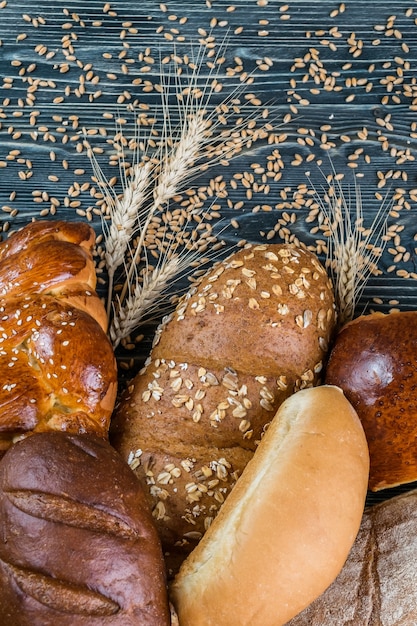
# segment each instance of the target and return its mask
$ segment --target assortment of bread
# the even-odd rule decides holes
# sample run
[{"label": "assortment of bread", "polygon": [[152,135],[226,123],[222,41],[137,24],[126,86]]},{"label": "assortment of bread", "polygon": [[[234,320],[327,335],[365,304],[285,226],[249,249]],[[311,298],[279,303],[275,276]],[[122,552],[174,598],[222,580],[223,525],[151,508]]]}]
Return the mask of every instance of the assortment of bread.
[{"label": "assortment of bread", "polygon": [[[315,255],[299,245],[249,244],[213,266],[180,300],[174,312],[162,321],[145,365],[120,397],[116,410],[117,366],[107,331],[107,316],[97,292],[93,255],[94,233],[88,224],[56,221],[32,222],[0,244],[0,365],[3,381],[0,391],[0,622],[6,626],[90,625],[269,626],[403,625],[417,622],[413,559],[417,498],[415,491],[363,511],[368,486],[375,490],[416,480],[415,429],[415,312],[365,315],[344,326],[335,337],[336,311],[331,280]],[[171,613],[168,600],[167,573],[170,580]]]},{"label": "assortment of bread", "polygon": [[87,224],[56,221],[32,222],[0,244],[0,370],[3,374],[0,389],[0,453],[4,452],[13,442],[29,433],[48,430],[95,433],[107,437],[117,389],[117,367],[112,347],[106,335],[106,315],[103,305],[96,292],[96,273],[92,252],[95,239],[94,230]]},{"label": "assortment of bread", "polygon": [[269,426],[256,451],[204,537],[183,564],[171,587],[172,599],[182,626],[280,626],[301,611],[327,588],[342,568],[357,534],[364,509],[369,471],[369,454],[365,436],[358,416],[339,388],[324,385],[296,392],[282,404]]},{"label": "assortment of bread", "polygon": [[387,314],[376,313],[358,317],[343,327],[336,337],[326,370],[326,381],[341,387],[357,411],[366,432],[371,457],[369,488],[374,491],[407,483],[417,480],[417,456],[415,445],[417,434],[417,311],[404,311]]},{"label": "assortment of bread", "polygon": [[217,264],[180,300],[173,314],[165,319],[157,331],[152,352],[144,368],[131,383],[116,409],[111,430],[111,442],[131,466],[146,491],[170,567],[174,571],[182,559],[199,541],[217,514],[247,463],[252,457],[267,425],[284,399],[299,390],[316,385],[320,380],[336,318],[332,286],[325,270],[315,255],[300,247],[283,244],[248,245]]}]

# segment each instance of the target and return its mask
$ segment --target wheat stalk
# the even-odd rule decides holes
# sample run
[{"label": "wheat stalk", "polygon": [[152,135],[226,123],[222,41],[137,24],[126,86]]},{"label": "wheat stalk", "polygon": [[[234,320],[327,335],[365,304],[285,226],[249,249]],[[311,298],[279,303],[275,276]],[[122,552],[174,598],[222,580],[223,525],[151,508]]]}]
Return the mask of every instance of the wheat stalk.
[{"label": "wheat stalk", "polygon": [[[108,276],[107,315],[110,316],[115,275],[118,268],[124,264],[130,241],[134,234],[143,207],[149,196],[149,190],[155,165],[145,152],[141,155],[140,160],[138,151],[134,152],[136,159],[129,167],[126,161],[123,146],[119,163],[119,170],[122,189],[122,195],[117,195],[104,174],[93,151],[85,139],[94,177],[102,191],[105,202],[106,214],[101,213],[104,239],[104,255]],[[136,128],[134,144],[140,146],[140,117]],[[123,134],[121,125],[119,125],[115,136],[123,140]]]},{"label": "wheat stalk", "polygon": [[122,197],[116,196],[105,180],[103,173],[93,153],[90,154],[95,177],[104,191],[105,200],[109,213],[110,221],[102,219],[104,239],[104,256],[107,268],[108,278],[107,315],[110,316],[112,295],[116,270],[124,263],[126,254],[138,220],[139,213],[146,199],[146,191],[149,186],[149,181],[153,165],[149,162],[137,164],[132,171],[129,182],[124,181]]},{"label": "wheat stalk", "polygon": [[[107,211],[103,224],[105,259],[108,275],[108,289],[107,308],[111,340],[117,345],[154,312],[176,278],[190,269],[190,260],[196,265],[197,259],[206,248],[207,240],[198,244],[194,240],[193,259],[186,245],[183,252],[174,245],[165,252],[160,248],[157,266],[153,270],[148,262],[147,243],[151,226],[157,217],[167,215],[169,203],[193,178],[215,164],[237,156],[242,148],[267,135],[264,111],[261,116],[259,111],[246,115],[238,107],[238,96],[253,79],[246,76],[217,107],[210,107],[211,96],[219,90],[218,76],[223,60],[220,49],[207,65],[210,69],[208,76],[201,80],[205,46],[200,46],[195,63],[187,65],[193,71],[186,76],[174,53],[171,74],[162,73],[161,89],[162,128],[156,142],[156,127],[151,126],[147,138],[134,144],[133,165],[126,167],[124,140],[120,127],[122,193],[118,196],[111,187],[91,150],[89,152],[95,178],[102,189]],[[125,280],[116,294],[115,289],[116,272],[122,265]],[[187,217],[187,225],[204,210],[193,207]],[[236,123],[229,124],[238,109],[241,114]],[[178,114],[179,122],[174,125],[172,121],[174,111]],[[250,127],[250,132],[241,132],[246,126]],[[198,241],[198,227],[193,233]],[[256,126],[259,119],[263,122],[260,128]]]},{"label": "wheat stalk", "polygon": [[180,255],[175,255],[165,261],[163,265],[158,267],[151,271],[146,271],[143,275],[142,281],[138,279],[132,291],[130,290],[122,305],[116,295],[116,300],[118,303],[117,315],[114,316],[111,323],[109,332],[114,348],[116,348],[122,340],[127,337],[140,326],[145,314],[148,320],[155,311],[159,311],[161,307],[161,298],[173,279],[180,273],[183,266]]},{"label": "wheat stalk", "polygon": [[[133,287],[129,291],[122,305],[115,296],[118,303],[118,314],[113,317],[109,332],[114,348],[116,348],[122,340],[129,336],[143,324],[146,318],[147,323],[164,310],[168,301],[173,299],[167,290],[171,288],[177,279],[184,272],[189,271],[190,266],[198,257],[198,252],[191,256],[180,254],[171,255],[153,269],[144,271],[142,277],[138,277]],[[174,294],[178,297],[179,291]]]},{"label": "wheat stalk", "polygon": [[323,218],[322,229],[328,241],[326,265],[329,269],[333,282],[338,313],[338,321],[339,327],[353,319],[357,305],[370,275],[378,273],[378,262],[383,252],[387,239],[387,222],[391,204],[387,206],[386,197],[382,202],[369,228],[365,229],[360,186],[355,178],[354,208],[352,211],[350,198],[345,193],[332,165],[333,171],[328,179],[329,187],[325,190],[322,198],[306,173],[316,194]]},{"label": "wheat stalk", "polygon": [[[146,251],[144,266],[140,272],[135,266],[135,280],[130,282],[128,292],[122,303],[116,293],[117,313],[112,319],[109,332],[112,343],[115,348],[127,337],[144,323],[160,316],[162,312],[166,311],[166,307],[169,302],[174,303],[185,289],[185,284],[181,288],[175,283],[185,275],[197,274],[196,269],[209,262],[213,262],[224,244],[222,243],[212,244],[209,253],[203,257],[201,242],[196,238],[185,245],[180,246],[177,241],[170,242],[164,253],[159,256],[155,268],[150,265]],[[172,296],[172,289],[175,284],[175,294]],[[186,231],[188,224],[184,224],[183,230]]]},{"label": "wheat stalk", "polygon": [[[222,123],[227,127],[227,122],[234,112],[231,104],[246,85],[239,84],[210,115],[208,111],[211,97],[218,84],[217,77],[221,59],[222,44],[210,66],[210,71],[202,87],[199,83],[203,60],[204,47],[200,46],[196,61],[192,66],[192,74],[185,77],[179,70],[174,53],[174,70],[171,74],[161,73],[161,97],[163,124],[158,154],[159,166],[154,186],[152,204],[143,223],[139,225],[139,235],[121,295],[121,301],[125,297],[134,273],[134,268],[141,256],[148,228],[154,215],[172,198],[181,191],[185,182],[192,180],[198,173],[211,167],[223,159],[231,158],[243,144],[244,139],[240,133],[241,129],[252,120],[251,116],[245,116],[222,134],[216,135],[215,131],[219,128],[220,122],[216,117],[221,112]],[[174,128],[171,123],[170,84],[172,78],[180,122]]]},{"label": "wheat stalk", "polygon": [[[179,142],[172,150],[166,149],[156,184],[153,193],[153,201],[150,209],[147,213],[144,223],[139,225],[140,235],[137,242],[121,295],[122,301],[126,294],[133,275],[135,266],[140,258],[149,225],[155,213],[179,192],[181,184],[189,177],[193,166],[199,155],[205,132],[206,126],[205,120],[199,116],[185,120],[182,137]],[[164,135],[166,131],[166,125],[164,125]]]}]

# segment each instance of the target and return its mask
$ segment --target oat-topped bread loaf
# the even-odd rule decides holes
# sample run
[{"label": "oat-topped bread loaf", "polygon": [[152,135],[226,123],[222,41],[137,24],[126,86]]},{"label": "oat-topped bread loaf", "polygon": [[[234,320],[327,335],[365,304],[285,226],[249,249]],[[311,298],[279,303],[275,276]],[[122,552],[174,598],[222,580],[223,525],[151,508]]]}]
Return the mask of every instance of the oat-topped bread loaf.
[{"label": "oat-topped bread loaf", "polygon": [[117,383],[117,369],[112,347],[106,335],[106,315],[103,305],[96,292],[96,275],[92,252],[95,239],[94,231],[88,224],[57,221],[32,222],[0,244],[0,368],[2,383],[0,387],[0,455],[16,440],[30,432],[48,430],[58,430],[74,432],[92,432],[107,437],[110,418],[114,406]]},{"label": "oat-topped bread loaf", "polygon": [[117,409],[111,428],[111,441],[134,470],[147,491],[165,550],[173,557],[176,552],[187,553],[203,535],[255,450],[264,430],[285,398],[301,389],[318,383],[335,321],[335,311],[332,287],[326,272],[315,255],[302,248],[281,244],[249,245],[214,266],[180,301],[174,313],[162,323],[156,334],[153,350],[144,368],[130,384]]}]

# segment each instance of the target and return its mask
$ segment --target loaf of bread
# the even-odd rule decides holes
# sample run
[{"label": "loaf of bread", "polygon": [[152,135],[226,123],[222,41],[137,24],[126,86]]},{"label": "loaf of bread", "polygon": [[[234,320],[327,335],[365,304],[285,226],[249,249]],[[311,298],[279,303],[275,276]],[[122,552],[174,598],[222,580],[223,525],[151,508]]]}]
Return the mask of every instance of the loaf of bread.
[{"label": "loaf of bread", "polygon": [[359,317],[342,328],[337,337],[327,365],[326,381],[341,387],[356,410],[362,422],[368,441],[371,461],[369,487],[374,491],[407,483],[417,480],[417,458],[416,449],[417,427],[417,311],[406,311],[387,314],[376,313]]},{"label": "loaf of bread", "polygon": [[147,493],[168,560],[175,562],[195,546],[209,526],[255,450],[265,428],[284,399],[301,389],[313,386],[319,382],[335,320],[335,310],[332,287],[326,272],[315,255],[299,247],[282,244],[248,245],[217,264],[180,301],[174,313],[164,321],[157,332],[152,352],[144,368],[129,386],[116,410],[110,433],[112,443],[134,470]]},{"label": "loaf of bread", "polygon": [[113,350],[106,334],[106,314],[102,303],[96,292],[96,275],[92,252],[95,239],[94,231],[88,224],[57,221],[32,222],[0,244],[0,370],[2,383],[0,387],[0,455],[15,441],[31,432],[50,430],[96,433],[106,438],[116,397],[117,383],[117,370]]},{"label": "loaf of bread", "polygon": [[6,626],[169,626],[170,622],[164,564],[160,543],[143,493],[133,473],[107,441],[94,435],[51,432],[33,434],[11,447],[0,461],[0,624]]},{"label": "loaf of bread", "polygon": [[417,596],[416,573],[417,549],[417,489],[402,494],[367,509],[364,515],[360,530],[344,567],[336,579],[326,591],[298,616],[289,622],[287,626],[414,626],[417,622]]},{"label": "loaf of bread", "polygon": [[342,568],[358,532],[365,504],[369,467],[369,455],[365,436],[358,416],[339,388],[322,385],[295,393],[282,404],[257,449],[216,518],[198,545],[182,565],[171,587],[171,598],[176,608],[181,626],[280,626],[301,611],[330,585]]}]

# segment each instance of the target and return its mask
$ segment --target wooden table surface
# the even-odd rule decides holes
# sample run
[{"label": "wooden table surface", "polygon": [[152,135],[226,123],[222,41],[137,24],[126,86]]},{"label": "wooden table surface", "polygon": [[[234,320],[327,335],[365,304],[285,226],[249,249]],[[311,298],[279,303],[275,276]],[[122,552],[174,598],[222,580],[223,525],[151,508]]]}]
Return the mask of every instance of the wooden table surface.
[{"label": "wooden table surface", "polygon": [[[230,247],[240,241],[281,241],[283,237],[299,239],[323,256],[326,245],[317,219],[331,173],[339,182],[353,213],[356,209],[355,182],[360,186],[365,226],[369,227],[382,204],[388,219],[388,241],[378,265],[379,274],[370,277],[356,311],[416,308],[416,234],[417,42],[417,5],[411,0],[392,2],[352,0],[346,2],[291,0],[287,3],[270,0],[191,0],[159,2],[117,0],[113,2],[0,0],[0,199],[2,236],[34,218],[87,219],[100,235],[102,228],[102,196],[95,180],[87,148],[92,149],[102,169],[117,193],[121,191],[118,133],[121,127],[128,145],[124,156],[131,158],[128,142],[134,138],[137,119],[141,118],[146,133],[155,114],[155,133],[162,123],[161,84],[180,69],[183,87],[192,73],[192,61],[200,62],[199,85],[215,79],[214,90],[206,103],[209,114],[233,94],[240,102],[222,130],[243,117],[256,119],[257,129],[266,124],[266,132],[247,136],[235,157],[196,174],[176,199],[179,206],[191,198],[207,209],[210,225]],[[145,328],[145,339],[137,345],[135,355],[119,353],[122,362],[144,359],[151,343]],[[173,127],[181,115],[174,101],[170,110]],[[216,119],[221,131],[221,112]],[[101,274],[105,291],[105,271]]]}]

